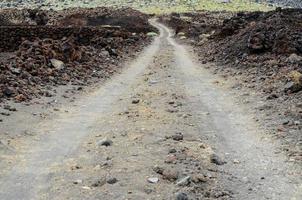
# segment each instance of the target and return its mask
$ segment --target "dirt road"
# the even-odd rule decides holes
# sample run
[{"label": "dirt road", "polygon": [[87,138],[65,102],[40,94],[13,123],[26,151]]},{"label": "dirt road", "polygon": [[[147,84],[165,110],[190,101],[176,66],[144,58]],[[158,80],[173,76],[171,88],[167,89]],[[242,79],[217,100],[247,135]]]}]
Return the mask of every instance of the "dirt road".
[{"label": "dirt road", "polygon": [[[223,86],[219,84],[219,78],[210,74],[199,65],[194,62],[194,58],[185,47],[175,42],[169,29],[159,23],[151,21],[162,33],[148,48],[120,74],[114,77],[104,85],[87,95],[80,98],[72,105],[63,106],[59,115],[54,119],[45,119],[41,123],[32,125],[31,132],[40,133],[20,143],[14,154],[3,156],[2,163],[8,163],[9,168],[1,172],[0,199],[171,199],[301,199],[302,192],[301,171],[297,166],[288,162],[286,157],[277,151],[276,145],[254,121],[247,108],[239,103],[239,99]],[[12,126],[10,123],[3,126]]]}]

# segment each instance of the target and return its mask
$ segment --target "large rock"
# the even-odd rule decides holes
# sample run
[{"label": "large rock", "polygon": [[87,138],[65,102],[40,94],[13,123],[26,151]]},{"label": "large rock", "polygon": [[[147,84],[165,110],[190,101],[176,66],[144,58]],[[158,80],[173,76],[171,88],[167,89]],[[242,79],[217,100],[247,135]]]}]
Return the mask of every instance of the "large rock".
[{"label": "large rock", "polygon": [[63,69],[65,65],[64,66],[64,62],[61,61],[56,59],[50,59],[50,61],[52,65],[55,69],[59,70]]},{"label": "large rock", "polygon": [[294,63],[298,63],[302,61],[302,57],[297,55],[297,54],[294,53],[292,54],[288,57],[287,61],[294,64]]},{"label": "large rock", "polygon": [[291,73],[290,71],[289,78],[292,80],[287,83],[286,84],[284,87],[284,91],[287,92],[294,92],[292,93],[299,92],[301,89],[302,91],[302,74],[300,72],[296,71],[292,71]]}]

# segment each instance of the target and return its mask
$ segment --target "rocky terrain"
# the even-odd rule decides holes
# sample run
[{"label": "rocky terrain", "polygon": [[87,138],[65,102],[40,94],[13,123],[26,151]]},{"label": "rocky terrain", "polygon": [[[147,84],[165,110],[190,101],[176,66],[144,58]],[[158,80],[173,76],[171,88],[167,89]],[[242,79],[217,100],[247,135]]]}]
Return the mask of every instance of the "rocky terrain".
[{"label": "rocky terrain", "polygon": [[[302,14],[302,9],[278,9],[267,13],[259,12],[250,12],[246,13],[242,12],[236,14],[228,13],[212,13],[206,12],[178,14],[172,14],[161,18],[162,21],[175,29],[179,39],[186,41],[190,38],[190,44],[194,45],[195,49],[203,63],[216,63],[219,67],[213,67],[214,72],[222,75],[228,79],[237,78],[239,83],[236,88],[255,92],[266,105],[255,108],[257,113],[261,113],[265,110],[271,113],[266,115],[268,120],[262,123],[270,128],[272,133],[277,136],[284,139],[284,149],[297,160],[301,160],[301,125],[302,73],[301,67],[302,61],[302,26],[301,22]],[[243,92],[246,96],[250,92]]]},{"label": "rocky terrain", "polygon": [[[65,0],[7,1],[0,2],[0,27],[0,200],[59,199],[112,199],[123,200],[127,199],[224,200],[234,199],[283,200],[302,199],[301,183],[302,139],[301,135],[302,123],[302,9],[276,8],[255,1],[241,0],[223,1],[201,0],[194,1],[172,0],[147,1],[95,0],[87,1]],[[97,7],[97,5],[116,6],[112,7]]]},{"label": "rocky terrain", "polygon": [[154,29],[148,23],[148,16],[140,13],[131,9],[115,10],[108,8],[97,8],[95,9],[71,9],[63,11],[21,10],[8,9],[0,11],[0,30],[1,34],[0,51],[1,60],[0,83],[0,101],[7,99],[12,99],[18,102],[30,100],[34,97],[54,95],[49,91],[52,86],[71,84],[83,86],[110,77],[114,72],[118,71],[118,63],[130,56],[132,56],[151,40],[146,34]]},{"label": "rocky terrain", "polygon": [[250,11],[261,10],[263,11],[272,10],[274,3],[267,3],[264,1],[259,2],[254,0],[234,0],[230,1],[222,0],[189,0],[191,1],[183,0],[133,0],[129,1],[125,0],[37,0],[33,1],[29,0],[4,0],[0,2],[0,8],[37,8],[49,10],[60,10],[73,7],[80,7],[91,8],[107,6],[113,6],[118,8],[123,7],[130,7],[141,11],[146,13],[155,14],[177,12],[186,12],[206,9],[212,11],[220,11],[224,10],[233,11],[243,11],[241,10]]},{"label": "rocky terrain", "polygon": [[275,5],[281,6],[285,6],[295,8],[302,8],[302,2],[298,0],[267,0],[268,3],[277,4]]}]

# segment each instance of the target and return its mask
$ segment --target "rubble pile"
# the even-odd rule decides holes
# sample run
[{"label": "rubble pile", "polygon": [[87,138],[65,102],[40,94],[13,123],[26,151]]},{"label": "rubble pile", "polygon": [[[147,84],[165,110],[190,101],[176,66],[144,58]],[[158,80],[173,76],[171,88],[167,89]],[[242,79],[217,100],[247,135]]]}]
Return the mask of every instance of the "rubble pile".
[{"label": "rubble pile", "polygon": [[[290,154],[301,160],[301,144],[296,141],[301,141],[301,136],[300,132],[302,128],[301,122],[302,118],[302,37],[302,9],[285,9],[277,8],[276,10],[268,12],[240,12],[231,17],[227,15],[218,17],[214,14],[211,16],[221,22],[215,27],[211,26],[207,29],[194,31],[195,24],[200,24],[200,22],[207,21],[207,18],[196,18],[188,22],[182,19],[181,15],[175,21],[175,15],[167,16],[160,18],[163,22],[168,24],[175,30],[181,30],[183,34],[177,36],[181,39],[188,37],[196,52],[199,56],[202,63],[215,63],[215,65],[210,65],[215,73],[221,74],[225,77],[233,77],[239,80],[238,89],[250,89],[257,93],[265,103],[265,107],[259,106],[260,114],[264,109],[269,113],[271,124],[267,123],[279,137],[285,138],[286,147],[284,147]],[[182,23],[186,23],[186,28],[182,28]]]},{"label": "rubble pile", "polygon": [[155,28],[149,25],[148,22],[149,16],[131,8],[118,8],[114,9],[109,7],[100,7],[96,8],[70,8],[56,11],[54,10],[45,11],[47,10],[29,9],[24,9],[20,10],[16,9],[6,9],[0,10],[0,25],[4,26],[9,25],[47,25],[64,27],[73,26],[119,26],[128,30],[132,32],[143,32],[145,33],[155,31]]},{"label": "rubble pile", "polygon": [[[65,26],[59,23],[51,25],[48,20],[47,25],[30,24],[22,23],[27,20],[15,20],[16,24],[12,24],[14,18],[10,18],[5,25],[0,26],[1,39],[0,44],[0,101],[7,99],[12,99],[18,102],[31,100],[35,97],[46,96],[53,96],[49,91],[52,86],[71,84],[78,85],[86,85],[109,77],[121,67],[119,63],[133,55],[144,47],[150,40],[146,33],[152,29],[148,22],[148,18],[144,15],[137,12],[132,16],[133,12],[125,12],[125,17],[127,22],[127,16],[133,17],[145,16],[141,19],[143,23],[139,21],[131,22],[136,24],[138,28],[132,27],[131,31],[126,27],[118,26],[118,23],[114,26],[98,24],[92,25],[86,24]],[[85,11],[89,13],[96,13],[102,8],[97,8],[96,12],[93,8]],[[119,16],[121,23],[123,18],[121,14]],[[46,18],[51,19],[49,14]],[[83,15],[80,11],[79,17]],[[28,13],[23,10],[22,13]],[[76,13],[75,9],[72,13]]]},{"label": "rubble pile", "polygon": [[[196,24],[200,24],[200,22],[207,21],[207,17],[193,20],[186,22],[187,29],[181,28],[182,24],[177,21],[182,20],[179,16],[175,23],[175,14],[168,17],[162,17],[161,20],[171,26],[176,30],[180,29],[186,36],[190,38],[197,52],[204,63],[209,62],[214,62],[224,65],[219,69],[229,71],[232,69],[236,69],[233,73],[246,74],[246,81],[250,88],[255,88],[259,89],[268,95],[275,93],[279,95],[298,92],[302,87],[297,87],[298,81],[290,78],[292,73],[298,74],[302,72],[301,66],[302,62],[302,9],[281,9],[279,8],[274,11],[266,12],[237,13],[235,16],[229,18],[227,14],[219,18],[214,13],[211,17],[216,18],[217,22],[221,22],[216,27],[211,25],[209,29],[200,30],[195,33],[192,33]],[[204,25],[212,24],[213,19]],[[203,31],[210,30],[207,32]]]},{"label": "rubble pile", "polygon": [[107,25],[114,26],[119,26],[133,32],[143,32],[145,33],[155,31],[156,29],[148,24],[148,20],[149,16],[131,8],[121,8],[113,9],[106,7],[99,8],[92,9],[78,8],[71,8],[60,11],[55,12],[52,16],[49,17],[49,24],[69,26],[70,25],[83,24],[91,26]]},{"label": "rubble pile", "polygon": [[14,8],[10,9],[1,9],[0,12],[0,24],[1,26],[18,25],[45,25],[48,21],[48,13],[51,13],[51,11],[47,11],[34,9],[19,9]]},{"label": "rubble pile", "polygon": [[229,18],[233,16],[233,13],[225,11],[213,12],[203,11],[199,11],[201,12],[184,13],[180,14],[176,13],[173,13],[169,15],[166,15],[160,16],[160,21],[161,21],[173,28],[174,28],[176,34],[183,32],[184,33],[189,37],[192,38],[197,38],[202,34],[206,34],[211,32],[216,29],[222,25],[224,19]]}]

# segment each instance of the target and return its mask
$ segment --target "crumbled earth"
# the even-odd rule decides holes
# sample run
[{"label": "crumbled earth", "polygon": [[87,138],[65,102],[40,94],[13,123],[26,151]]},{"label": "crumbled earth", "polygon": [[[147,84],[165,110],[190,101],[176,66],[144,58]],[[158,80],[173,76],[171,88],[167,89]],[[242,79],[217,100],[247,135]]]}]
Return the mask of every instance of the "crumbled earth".
[{"label": "crumbled earth", "polygon": [[154,30],[148,23],[148,16],[132,9],[124,9],[114,10],[110,8],[98,8],[94,9],[72,9],[61,11],[21,10],[12,9],[2,10],[0,14],[0,30],[1,34],[0,51],[1,62],[0,81],[0,103],[7,99],[11,99],[17,102],[27,101],[40,96],[53,96],[49,91],[52,86],[72,84],[75,85],[87,85],[108,78],[119,69],[119,63],[142,49],[142,47],[150,42],[147,33]]},{"label": "crumbled earth", "polygon": [[[174,29],[179,39],[186,41],[190,38],[190,43],[194,46],[195,50],[203,64],[208,63],[215,63],[211,69],[216,73],[223,75],[227,79],[236,78],[237,84],[233,87],[239,90],[244,90],[244,94],[255,93],[258,97],[259,107],[255,108],[255,112],[266,117],[266,121],[263,121],[263,125],[269,127],[271,131],[276,137],[281,138],[284,144],[283,149],[296,160],[301,160],[302,156],[301,129],[302,112],[301,108],[302,92],[302,26],[301,21],[302,13],[302,9],[284,9],[278,8],[274,11],[266,12],[241,12],[236,14],[226,13],[218,13],[202,12],[191,14],[172,14],[168,16],[162,16],[161,21],[167,24]],[[260,102],[266,102],[263,106]]]}]

